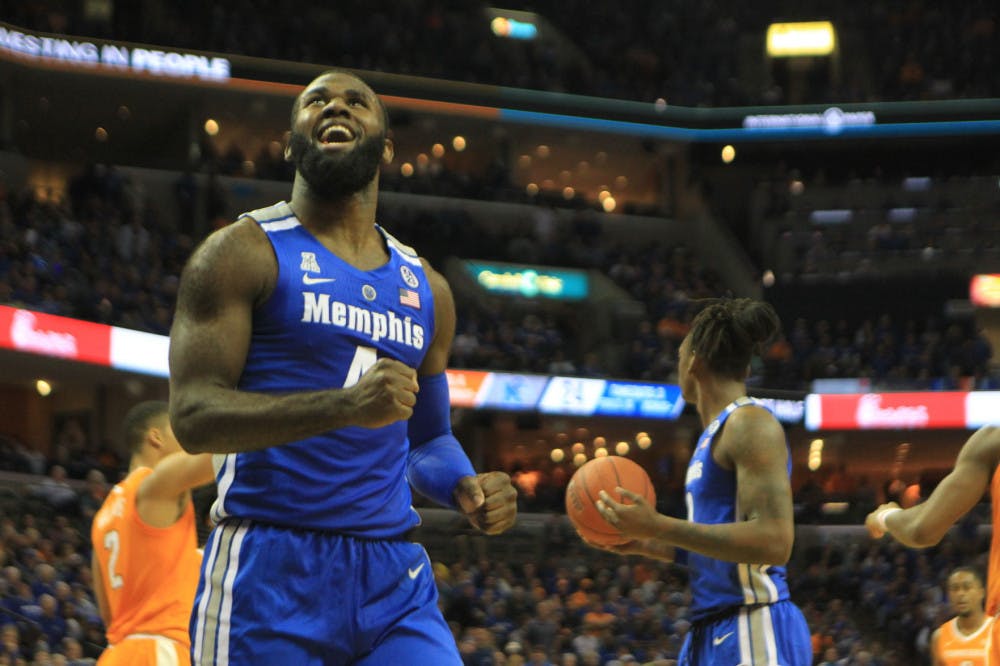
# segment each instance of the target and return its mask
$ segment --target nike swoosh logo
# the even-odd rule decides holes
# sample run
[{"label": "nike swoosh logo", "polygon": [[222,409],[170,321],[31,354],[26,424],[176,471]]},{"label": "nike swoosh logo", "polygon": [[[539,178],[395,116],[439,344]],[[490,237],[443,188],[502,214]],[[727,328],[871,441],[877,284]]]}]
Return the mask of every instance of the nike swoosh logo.
[{"label": "nike swoosh logo", "polygon": [[420,572],[425,566],[426,562],[422,562],[421,564],[414,568],[409,568],[407,573],[411,580],[415,579]]},{"label": "nike swoosh logo", "polygon": [[323,283],[327,283],[335,281],[335,278],[323,278],[319,277],[315,278],[308,275],[309,274],[304,274],[302,280],[303,284],[307,285],[311,285]]},{"label": "nike swoosh logo", "polygon": [[731,631],[721,636],[715,637],[713,639],[713,646],[716,646],[720,645],[730,637],[734,632]]}]

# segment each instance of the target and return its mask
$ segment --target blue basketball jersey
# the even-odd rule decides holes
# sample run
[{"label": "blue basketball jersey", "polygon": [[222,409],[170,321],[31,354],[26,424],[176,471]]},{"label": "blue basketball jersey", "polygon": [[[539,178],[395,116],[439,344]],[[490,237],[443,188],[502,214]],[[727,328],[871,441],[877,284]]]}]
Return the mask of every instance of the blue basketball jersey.
[{"label": "blue basketball jersey", "polygon": [[[417,254],[376,225],[390,256],[387,263],[372,271],[361,271],[333,254],[302,226],[286,202],[245,214],[257,222],[270,240],[278,265],[276,286],[268,301],[253,312],[252,338],[238,389],[251,392],[286,393],[352,386],[380,357],[392,358],[416,369],[421,364],[434,335],[433,295]],[[398,536],[419,523],[405,474],[409,446],[406,420],[376,429],[348,427],[298,441],[257,451],[216,456],[218,498],[212,510],[215,521],[231,517],[293,527],[333,531],[366,539]]]},{"label": "blue basketball jersey", "polygon": [[[692,607],[692,619],[697,620],[732,607],[770,603],[789,598],[785,567],[750,563],[731,563],[691,552],[687,556],[691,573]],[[764,406],[751,398],[743,397],[728,405],[716,419],[710,423],[701,435],[687,470],[685,488],[689,521],[704,524],[724,524],[743,520],[740,508],[737,504],[735,471],[725,470],[715,462],[712,455],[712,441],[728,418],[736,409],[748,405]],[[791,463],[789,458],[788,471],[790,475]]]}]

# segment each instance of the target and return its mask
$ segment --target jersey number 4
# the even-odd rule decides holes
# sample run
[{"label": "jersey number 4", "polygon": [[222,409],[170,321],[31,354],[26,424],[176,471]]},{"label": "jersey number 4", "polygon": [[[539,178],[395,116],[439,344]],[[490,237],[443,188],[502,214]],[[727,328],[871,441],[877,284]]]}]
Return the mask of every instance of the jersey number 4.
[{"label": "jersey number 4", "polygon": [[366,372],[376,363],[377,359],[376,350],[370,347],[358,346],[355,353],[347,373],[343,388],[347,388],[352,386],[358,382],[362,375]]}]

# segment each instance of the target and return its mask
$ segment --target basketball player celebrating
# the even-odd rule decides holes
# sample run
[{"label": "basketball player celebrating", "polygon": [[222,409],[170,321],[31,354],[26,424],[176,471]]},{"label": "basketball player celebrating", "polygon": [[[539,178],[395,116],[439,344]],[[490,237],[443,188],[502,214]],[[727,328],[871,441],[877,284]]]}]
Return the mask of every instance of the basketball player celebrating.
[{"label": "basketball player celebrating", "polygon": [[297,168],[290,202],[251,212],[208,238],[192,256],[182,276],[171,340],[171,417],[181,443],[189,451],[217,453],[219,496],[212,512],[218,523],[209,540],[191,627],[195,664],[461,664],[455,641],[438,608],[435,583],[425,550],[405,537],[420,519],[411,505],[410,485],[438,503],[458,509],[481,531],[495,535],[514,525],[517,494],[504,472],[477,474],[452,431],[445,369],[455,327],[455,306],[445,278],[375,223],[379,164],[393,159],[386,110],[367,84],[350,73],[332,70],[314,79],[294,101],[287,157]]},{"label": "basketball player celebrating", "polygon": [[[690,461],[686,479],[687,521],[659,514],[641,496],[619,487],[617,499],[602,490],[597,505],[603,516],[631,541],[605,549],[624,554],[639,554],[669,561],[688,562],[691,573],[693,627],[686,639],[679,662],[683,666],[701,666],[742,664],[808,666],[812,663],[810,636],[804,617],[789,599],[784,566],[790,555],[794,536],[788,447],[781,426],[772,414],[745,394],[751,354],[778,331],[781,325],[771,305],[747,299],[714,301],[698,313],[679,349],[678,378],[685,400],[694,404],[705,428]],[[618,501],[624,496],[631,504]]]},{"label": "basketball player celebrating", "polygon": [[956,616],[935,630],[931,638],[931,653],[933,666],[986,666],[990,649],[991,636],[994,618],[985,614],[984,609],[985,590],[982,578],[978,571],[969,567],[958,567],[952,571],[947,580],[948,600]]},{"label": "basketball player celebrating", "polygon": [[213,481],[214,475],[210,455],[190,455],[182,451],[172,431],[166,402],[149,401],[134,406],[125,417],[123,431],[132,454],[129,475],[112,489],[92,522],[93,572],[94,588],[109,644],[97,662],[102,666],[176,666],[190,663],[188,626],[195,595],[202,558],[197,546],[195,519],[190,490]]}]

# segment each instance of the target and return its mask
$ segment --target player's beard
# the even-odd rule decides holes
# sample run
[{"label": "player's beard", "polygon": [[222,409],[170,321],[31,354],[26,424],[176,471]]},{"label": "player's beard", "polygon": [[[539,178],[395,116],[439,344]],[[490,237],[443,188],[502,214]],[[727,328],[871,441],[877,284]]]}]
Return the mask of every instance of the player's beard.
[{"label": "player's beard", "polygon": [[381,160],[385,137],[381,135],[369,137],[360,141],[350,150],[330,154],[323,151],[308,137],[300,132],[292,131],[289,143],[292,160],[298,172],[307,182],[312,193],[324,199],[333,200],[343,199],[364,189],[375,177]]}]

